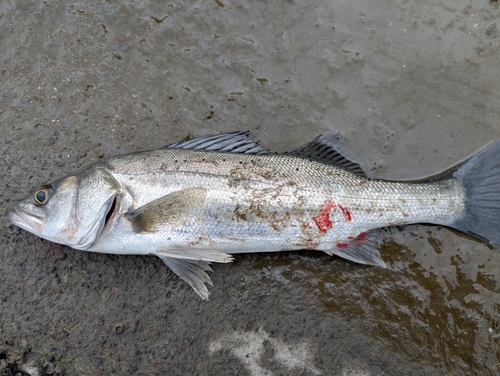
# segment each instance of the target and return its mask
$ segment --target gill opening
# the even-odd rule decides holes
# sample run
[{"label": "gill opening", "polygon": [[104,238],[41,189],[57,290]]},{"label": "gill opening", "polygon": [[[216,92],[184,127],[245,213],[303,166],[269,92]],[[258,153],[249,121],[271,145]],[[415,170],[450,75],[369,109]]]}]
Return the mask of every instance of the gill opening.
[{"label": "gill opening", "polygon": [[117,203],[117,199],[116,194],[113,199],[112,205],[110,207],[106,215],[106,216],[103,228],[104,227],[108,224],[108,222],[113,214],[116,208]]}]

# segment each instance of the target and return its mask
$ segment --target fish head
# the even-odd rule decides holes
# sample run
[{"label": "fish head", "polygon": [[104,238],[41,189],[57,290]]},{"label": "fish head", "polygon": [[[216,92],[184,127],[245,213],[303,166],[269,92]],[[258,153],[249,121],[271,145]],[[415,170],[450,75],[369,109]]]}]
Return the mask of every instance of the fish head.
[{"label": "fish head", "polygon": [[43,185],[32,192],[14,205],[8,216],[12,223],[38,236],[50,241],[66,245],[76,249],[85,250],[91,247],[99,236],[107,220],[116,206],[117,188],[117,183],[110,174],[102,170],[95,169],[75,175],[69,175],[50,184]]}]

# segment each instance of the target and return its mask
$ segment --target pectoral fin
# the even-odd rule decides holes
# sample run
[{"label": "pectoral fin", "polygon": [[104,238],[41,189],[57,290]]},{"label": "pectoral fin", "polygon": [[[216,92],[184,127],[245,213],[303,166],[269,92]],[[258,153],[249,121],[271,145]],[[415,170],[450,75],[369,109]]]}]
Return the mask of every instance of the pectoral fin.
[{"label": "pectoral fin", "polygon": [[159,255],[163,262],[176,274],[182,279],[189,284],[202,299],[208,300],[209,294],[208,290],[205,284],[206,283],[213,285],[211,279],[206,273],[206,271],[212,271],[212,270],[207,261],[200,261],[170,258]]},{"label": "pectoral fin", "polygon": [[145,205],[125,214],[125,217],[131,221],[135,232],[156,232],[168,225],[181,223],[195,214],[197,209],[202,208],[205,201],[207,189],[203,188],[192,188],[174,192],[150,202]]}]

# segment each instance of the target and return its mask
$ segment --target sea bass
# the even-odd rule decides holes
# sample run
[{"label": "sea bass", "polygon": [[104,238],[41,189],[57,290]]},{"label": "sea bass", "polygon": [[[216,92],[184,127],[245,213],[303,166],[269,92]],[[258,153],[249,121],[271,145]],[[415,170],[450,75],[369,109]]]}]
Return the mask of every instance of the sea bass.
[{"label": "sea bass", "polygon": [[208,299],[209,293],[205,283],[212,284],[207,272],[211,262],[227,263],[232,260],[231,254],[301,250],[320,250],[362,264],[385,266],[376,247],[377,228],[415,223],[430,223],[448,226],[488,241],[500,243],[500,140],[486,147],[445,177],[426,182],[406,182],[386,181],[367,178],[358,164],[345,158],[341,150],[341,137],[336,133],[319,136],[311,142],[289,153],[275,154],[267,152],[245,132],[234,132],[180,141],[160,149],[129,154],[98,161],[81,171],[40,187],[16,204],[8,216],[14,224],[43,238],[81,250],[117,254],[156,255],[204,299]]}]

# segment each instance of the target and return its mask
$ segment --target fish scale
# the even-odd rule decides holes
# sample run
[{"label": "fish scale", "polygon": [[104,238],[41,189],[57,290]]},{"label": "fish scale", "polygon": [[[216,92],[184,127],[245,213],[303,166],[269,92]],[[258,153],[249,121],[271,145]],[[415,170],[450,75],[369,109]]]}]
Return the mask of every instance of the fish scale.
[{"label": "fish scale", "polygon": [[367,178],[358,164],[344,157],[342,139],[337,133],[321,136],[290,153],[276,154],[267,152],[245,132],[233,132],[181,141],[161,149],[114,157],[96,162],[82,171],[41,187],[17,204],[9,216],[13,223],[40,236],[81,250],[118,254],[151,254],[159,257],[203,298],[208,300],[208,291],[204,283],[211,283],[207,273],[210,262],[228,262],[232,260],[231,254],[301,250],[319,250],[360,263],[386,267],[376,247],[377,228],[414,223],[432,223],[450,226],[483,239],[499,242],[496,219],[500,213],[497,188],[500,184],[500,143],[495,143],[482,150],[452,174],[438,180],[418,183],[377,180]]}]

